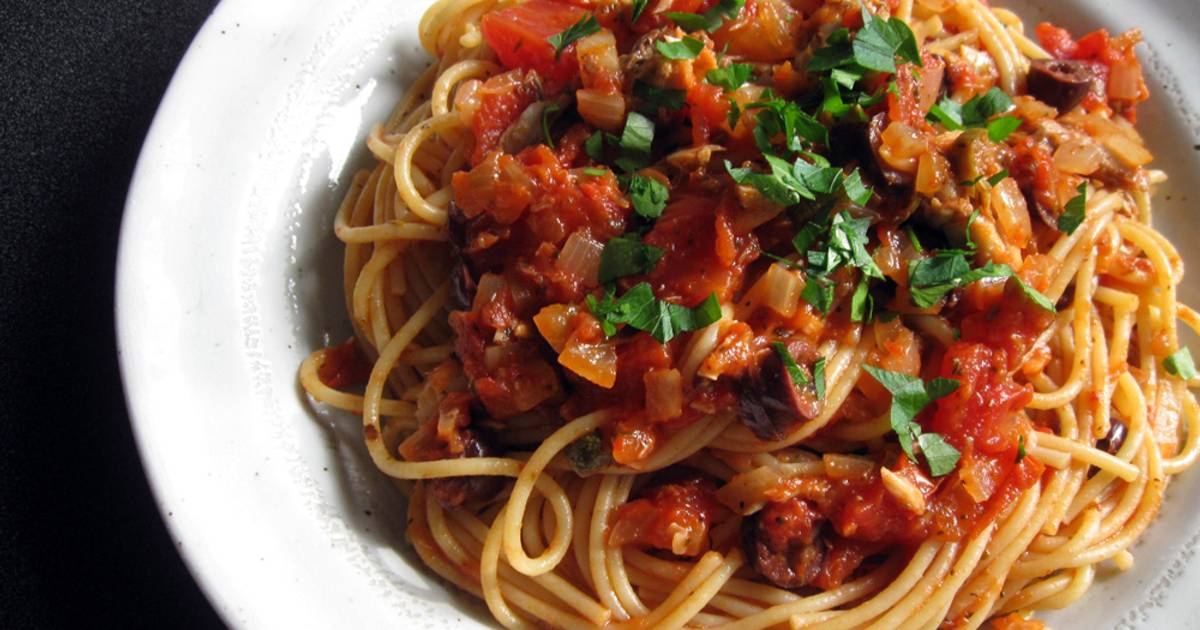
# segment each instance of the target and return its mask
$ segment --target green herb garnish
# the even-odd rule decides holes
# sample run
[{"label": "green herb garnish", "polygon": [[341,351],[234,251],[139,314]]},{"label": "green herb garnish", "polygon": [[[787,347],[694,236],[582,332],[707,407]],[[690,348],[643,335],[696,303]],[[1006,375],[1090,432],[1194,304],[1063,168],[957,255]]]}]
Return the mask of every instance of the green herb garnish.
[{"label": "green herb garnish", "polygon": [[1085,181],[1079,185],[1077,189],[1078,195],[1069,200],[1065,206],[1062,214],[1058,217],[1057,224],[1058,230],[1067,234],[1073,234],[1076,229],[1081,225],[1085,218],[1087,198],[1087,185]]},{"label": "green herb garnish", "polygon": [[546,39],[555,48],[555,60],[558,61],[565,49],[578,40],[600,31],[600,27],[593,15],[589,13],[581,17],[576,23],[559,33]]},{"label": "green herb garnish", "polygon": [[906,456],[914,463],[918,461],[912,445],[915,440],[925,455],[932,474],[936,477],[944,476],[953,470],[961,455],[954,447],[947,443],[941,435],[934,433],[925,433],[916,419],[917,415],[931,403],[952,393],[959,388],[960,382],[953,379],[937,378],[927,383],[920,378],[867,365],[863,368],[893,395],[890,411],[890,423]]},{"label": "green herb garnish", "polygon": [[602,300],[589,295],[586,300],[589,309],[600,321],[606,335],[611,336],[617,333],[616,325],[623,324],[647,332],[661,343],[665,343],[680,333],[699,330],[721,319],[721,309],[714,293],[699,306],[693,309],[657,299],[648,283],[639,283],[619,298],[615,298],[612,288]]}]

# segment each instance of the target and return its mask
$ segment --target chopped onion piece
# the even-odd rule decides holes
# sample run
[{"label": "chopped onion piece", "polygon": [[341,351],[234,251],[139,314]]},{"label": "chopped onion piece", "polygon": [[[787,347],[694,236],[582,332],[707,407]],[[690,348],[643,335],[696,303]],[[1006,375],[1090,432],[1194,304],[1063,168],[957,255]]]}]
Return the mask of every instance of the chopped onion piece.
[{"label": "chopped onion piece", "polygon": [[598,343],[587,343],[569,342],[566,347],[559,356],[558,362],[564,367],[593,383],[605,388],[612,388],[616,381],[617,369],[617,355],[615,347],[611,342],[606,341]]},{"label": "chopped onion piece", "polygon": [[551,304],[541,309],[533,318],[536,327],[541,335],[553,349],[556,353],[561,352],[566,344],[571,332],[570,323],[577,311],[574,306],[559,304]]},{"label": "chopped onion piece", "polygon": [[1054,166],[1063,172],[1079,175],[1091,175],[1101,166],[1103,155],[1101,147],[1090,139],[1072,138],[1060,145],[1053,155]]},{"label": "chopped onion piece", "polygon": [[580,277],[588,284],[595,284],[598,280],[598,273],[601,256],[604,246],[597,241],[591,238],[587,232],[581,230],[573,233],[566,241],[556,261],[556,267],[565,273],[573,274]]},{"label": "chopped onion piece", "polygon": [[621,94],[612,94],[593,89],[581,89],[576,92],[578,112],[584,120],[598,128],[615,132],[623,126],[626,114],[626,104],[624,98]]}]

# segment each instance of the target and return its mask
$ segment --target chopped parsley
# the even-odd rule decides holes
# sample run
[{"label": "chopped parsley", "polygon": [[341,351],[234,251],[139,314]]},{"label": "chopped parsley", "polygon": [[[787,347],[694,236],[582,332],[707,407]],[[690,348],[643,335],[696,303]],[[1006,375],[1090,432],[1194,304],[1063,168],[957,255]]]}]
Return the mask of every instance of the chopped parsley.
[{"label": "chopped parsley", "polygon": [[832,306],[834,296],[832,286],[826,279],[818,276],[810,276],[807,280],[806,284],[801,293],[802,298],[823,314],[828,314]]},{"label": "chopped parsley", "polygon": [[669,88],[662,88],[639,80],[634,82],[633,95],[655,110],[659,108],[670,110],[680,110],[684,105],[686,91]]},{"label": "chopped parsley", "polygon": [[630,179],[628,191],[634,211],[639,215],[648,219],[655,219],[661,216],[669,198],[669,189],[653,178],[641,175],[633,175]]},{"label": "chopped parsley", "polygon": [[609,172],[607,169],[598,167],[586,167],[581,170],[585,174],[594,177],[599,177],[603,176]]},{"label": "chopped parsley", "polygon": [[869,292],[868,282],[864,279],[859,281],[851,300],[850,320],[857,323],[862,322],[869,321],[873,314],[874,306],[874,302]]},{"label": "chopped parsley", "polygon": [[[1010,176],[1008,169],[1004,169],[990,176],[981,175],[969,180],[959,182],[962,187],[972,187],[978,184],[982,181],[986,181],[989,185],[994,187],[1002,181]],[[971,216],[973,217],[977,216],[978,210]],[[969,236],[969,228],[968,230],[968,238]]]},{"label": "chopped parsley", "polygon": [[1020,118],[1013,116],[1003,116],[988,122],[986,126],[987,135],[992,142],[1002,142],[1021,126],[1022,122]]},{"label": "chopped parsley", "polygon": [[905,22],[898,18],[883,19],[871,14],[863,7],[862,14],[864,25],[857,33],[852,44],[854,60],[858,65],[869,70],[892,73],[896,71],[896,56],[919,67],[922,63],[914,34]]},{"label": "chopped parsley", "polygon": [[797,104],[781,98],[776,98],[768,91],[765,100],[746,105],[746,110],[759,110],[755,117],[756,123],[754,134],[756,144],[763,153],[774,153],[773,141],[775,137],[782,136],[785,148],[792,152],[802,152],[805,148],[805,144],[816,144],[828,146],[829,142],[828,129],[814,117],[806,112]]},{"label": "chopped parsley", "polygon": [[1163,362],[1164,369],[1170,374],[1185,380],[1189,380],[1200,375],[1198,373],[1189,349],[1185,347],[1167,357]]},{"label": "chopped parsley", "polygon": [[862,205],[870,199],[873,192],[863,184],[860,173],[856,170],[847,177],[841,168],[832,166],[823,158],[814,154],[806,154],[792,163],[765,152],[764,157],[771,169],[771,173],[759,173],[749,168],[735,168],[729,161],[725,162],[727,171],[735,182],[752,186],[769,199],[782,205],[789,206],[798,204],[805,200],[816,201],[820,197],[829,197],[840,191],[853,201]]},{"label": "chopped parsley", "polygon": [[619,278],[650,273],[664,254],[663,249],[642,243],[636,236],[625,235],[612,238],[606,243],[601,255],[599,267],[599,283],[605,284]]},{"label": "chopped parsley", "polygon": [[649,4],[650,0],[634,0],[632,5],[631,22],[636,23]]},{"label": "chopped parsley", "polygon": [[710,70],[706,76],[706,81],[711,84],[720,87],[727,92],[735,91],[744,84],[751,80],[753,73],[753,66],[749,64],[734,63],[726,66]]},{"label": "chopped parsley", "polygon": [[726,19],[736,19],[745,4],[745,0],[720,0],[714,7],[702,14],[682,12],[667,12],[665,15],[685,30],[692,32],[701,30],[711,32],[718,30]]},{"label": "chopped parsley", "polygon": [[1016,458],[1014,462],[1020,464],[1027,455],[1025,444],[1025,435],[1020,435],[1018,441],[1018,445]]},{"label": "chopped parsley", "polygon": [[826,361],[826,357],[820,357],[815,362],[813,368],[813,375],[815,392],[818,400],[823,400],[826,388],[825,373]]},{"label": "chopped parsley", "polygon": [[971,269],[965,253],[961,250],[941,250],[931,257],[920,260],[910,267],[909,280],[909,288],[913,303],[920,308],[930,308],[951,291],[985,278],[1009,277],[1013,275],[1012,269],[1006,265],[989,262],[982,267]]},{"label": "chopped parsley", "polygon": [[589,13],[580,18],[576,23],[559,33],[546,39],[555,48],[555,60],[558,61],[565,49],[578,40],[598,32],[600,27],[594,16]]},{"label": "chopped parsley", "polygon": [[782,342],[774,342],[770,345],[780,358],[785,369],[796,386],[803,386],[807,385],[809,381],[803,370],[800,368],[788,349]]},{"label": "chopped parsley", "polygon": [[615,163],[624,170],[630,172],[638,170],[649,163],[652,143],[655,135],[655,124],[647,117],[637,112],[629,112],[622,134],[617,142],[622,151],[622,156]]},{"label": "chopped parsley", "polygon": [[1057,312],[1054,304],[1043,294],[1034,288],[1025,283],[1020,277],[1014,274],[1011,278],[1016,281],[1018,285],[1026,296],[1036,305],[1044,310],[1053,313]]},{"label": "chopped parsley", "polygon": [[633,287],[619,298],[615,298],[615,291],[611,288],[602,300],[590,295],[586,299],[589,310],[599,319],[606,336],[616,335],[617,325],[624,324],[646,332],[661,343],[666,343],[681,333],[701,329],[719,320],[722,315],[715,293],[694,309],[657,299],[648,283],[643,282]]},{"label": "chopped parsley", "polygon": [[937,433],[925,433],[915,417],[930,404],[954,392],[960,387],[960,381],[952,379],[937,378],[927,383],[920,378],[865,365],[864,369],[893,395],[890,411],[890,423],[893,431],[897,434],[901,448],[912,462],[918,462],[913,446],[915,440],[926,458],[931,472],[936,478],[952,472],[960,457],[960,453]]},{"label": "chopped parsley", "polygon": [[604,155],[604,134],[600,131],[596,131],[585,142],[585,151],[590,158],[595,162],[599,162],[603,161]]},{"label": "chopped parsley", "polygon": [[1014,107],[1012,99],[999,88],[993,87],[987,92],[971,99],[966,103],[961,105],[947,97],[932,106],[926,118],[932,122],[938,122],[950,130],[961,130],[971,128],[985,128],[989,139],[994,142],[1002,142],[1021,125],[1021,119],[1014,116],[1004,116],[991,120],[995,116],[1006,113]]},{"label": "chopped parsley", "polygon": [[1073,234],[1083,222],[1086,214],[1087,192],[1087,185],[1085,181],[1079,185],[1077,189],[1078,195],[1069,200],[1065,206],[1062,214],[1058,217],[1057,224],[1058,230],[1067,234]]},{"label": "chopped parsley", "polygon": [[695,59],[704,48],[704,43],[699,40],[686,36],[677,41],[659,41],[655,43],[655,47],[662,56],[670,60],[688,60]]}]

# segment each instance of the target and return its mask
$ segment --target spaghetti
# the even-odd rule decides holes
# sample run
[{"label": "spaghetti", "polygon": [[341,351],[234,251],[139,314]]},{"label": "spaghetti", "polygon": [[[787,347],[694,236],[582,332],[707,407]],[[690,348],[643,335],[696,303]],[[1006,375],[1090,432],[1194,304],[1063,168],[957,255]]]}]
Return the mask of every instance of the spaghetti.
[{"label": "spaghetti", "polygon": [[1150,226],[1152,189],[1163,180],[1132,124],[1147,92],[1134,51],[1139,34],[1074,36],[1046,23],[1030,39],[1016,14],[977,0],[639,0],[634,2],[439,0],[420,22],[421,43],[436,61],[367,142],[379,164],[355,177],[333,227],[345,246],[344,287],[354,340],[313,353],[301,366],[300,381],[314,401],[360,414],[369,456],[409,497],[408,537],[435,573],[482,600],[504,627],[928,628],[1037,627],[1029,611],[1064,607],[1082,596],[1105,563],[1131,568],[1131,547],[1154,521],[1170,477],[1192,466],[1200,452],[1200,409],[1189,390],[1199,378],[1176,325],[1200,329],[1200,314],[1175,300],[1184,265],[1169,241]]}]

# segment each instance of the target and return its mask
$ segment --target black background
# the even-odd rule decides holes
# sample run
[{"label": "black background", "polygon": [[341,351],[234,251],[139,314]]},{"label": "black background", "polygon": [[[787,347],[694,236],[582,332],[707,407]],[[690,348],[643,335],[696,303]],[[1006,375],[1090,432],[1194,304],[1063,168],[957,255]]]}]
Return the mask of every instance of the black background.
[{"label": "black background", "polygon": [[0,628],[112,627],[214,628],[222,625],[184,566],[156,509],[137,454],[125,408],[116,358],[113,306],[115,256],[125,194],[144,137],[169,80],[196,31],[217,3],[213,0],[0,0],[0,261]]}]

